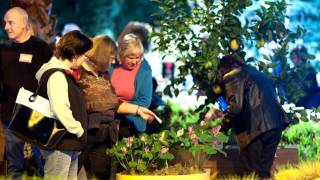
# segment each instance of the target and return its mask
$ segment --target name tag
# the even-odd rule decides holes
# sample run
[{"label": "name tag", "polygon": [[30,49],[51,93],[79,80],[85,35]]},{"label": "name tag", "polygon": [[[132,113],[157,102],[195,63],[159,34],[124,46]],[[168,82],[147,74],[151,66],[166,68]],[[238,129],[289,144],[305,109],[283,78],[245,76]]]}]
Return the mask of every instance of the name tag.
[{"label": "name tag", "polygon": [[30,63],[32,62],[32,59],[33,55],[31,54],[27,54],[21,53],[19,58],[19,62]]}]

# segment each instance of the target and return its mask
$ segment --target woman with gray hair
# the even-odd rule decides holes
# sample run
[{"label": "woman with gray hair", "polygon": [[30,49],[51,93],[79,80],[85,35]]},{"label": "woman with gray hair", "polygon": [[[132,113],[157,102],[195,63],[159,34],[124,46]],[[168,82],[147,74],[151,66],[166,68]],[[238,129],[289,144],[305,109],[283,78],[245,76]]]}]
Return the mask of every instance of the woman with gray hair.
[{"label": "woman with gray hair", "polygon": [[112,65],[109,72],[111,77],[111,83],[115,90],[117,96],[120,100],[125,101],[138,105],[136,111],[136,115],[131,115],[119,116],[116,118],[120,119],[120,138],[138,134],[144,132],[146,129],[146,123],[147,121],[138,116],[140,106],[148,108],[151,104],[152,92],[152,73],[150,65],[143,58],[144,49],[142,44],[140,40],[136,35],[132,34],[127,34],[122,38],[118,40],[118,64]]}]

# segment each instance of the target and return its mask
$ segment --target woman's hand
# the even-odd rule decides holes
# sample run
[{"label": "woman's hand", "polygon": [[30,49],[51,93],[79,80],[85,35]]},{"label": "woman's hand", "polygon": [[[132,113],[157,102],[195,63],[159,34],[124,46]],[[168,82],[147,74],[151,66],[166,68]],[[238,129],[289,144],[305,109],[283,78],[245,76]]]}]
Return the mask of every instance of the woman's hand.
[{"label": "woman's hand", "polygon": [[150,110],[142,106],[138,106],[137,111],[137,115],[138,115],[142,118],[150,123],[151,122],[154,120],[156,115]]}]

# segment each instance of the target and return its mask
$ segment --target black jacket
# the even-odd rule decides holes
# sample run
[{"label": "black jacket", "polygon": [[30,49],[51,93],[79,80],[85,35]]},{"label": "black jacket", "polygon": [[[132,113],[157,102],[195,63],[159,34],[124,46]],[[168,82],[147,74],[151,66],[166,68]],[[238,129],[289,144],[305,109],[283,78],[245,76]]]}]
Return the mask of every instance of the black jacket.
[{"label": "black jacket", "polygon": [[282,106],[278,103],[273,82],[263,74],[252,67],[245,65],[235,69],[226,74],[223,79],[222,84],[225,97],[229,105],[222,123],[223,129],[233,128],[236,138],[236,139],[241,151],[255,138],[263,133],[276,128],[285,128],[290,122],[290,120],[283,110]]},{"label": "black jacket", "polygon": [[[80,121],[81,125],[84,130],[84,131],[83,135],[79,138],[74,134],[72,134],[68,132],[64,135],[62,139],[57,145],[54,150],[75,151],[80,151],[84,149],[86,145],[87,141],[87,129],[88,119],[85,104],[85,100],[81,91],[73,76],[66,73],[61,69],[54,68],[48,70],[42,75],[41,80],[44,84],[47,84],[50,75],[57,71],[63,72],[65,74],[68,85],[68,95],[70,103],[70,108],[72,112],[72,114],[76,120]],[[39,95],[43,97],[48,99],[47,89],[46,85],[43,85],[40,89]]]}]

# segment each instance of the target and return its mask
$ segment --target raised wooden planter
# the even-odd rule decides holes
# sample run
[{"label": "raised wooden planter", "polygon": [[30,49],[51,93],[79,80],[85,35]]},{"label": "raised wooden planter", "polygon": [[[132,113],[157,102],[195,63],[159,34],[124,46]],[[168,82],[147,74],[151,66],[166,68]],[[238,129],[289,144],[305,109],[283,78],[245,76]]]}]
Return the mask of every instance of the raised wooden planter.
[{"label": "raised wooden planter", "polygon": [[[236,146],[230,146],[225,150],[227,153],[227,157],[223,156],[222,154],[218,154],[210,156],[204,163],[204,168],[210,168],[212,172],[218,172],[218,176],[222,176],[233,175],[239,173],[240,161],[239,163],[238,152],[238,147]],[[272,168],[272,172],[276,170],[277,167],[288,164],[297,164],[298,162],[298,154],[297,147],[295,146],[286,146],[288,147],[280,148],[280,147],[277,149],[274,161]]]}]

